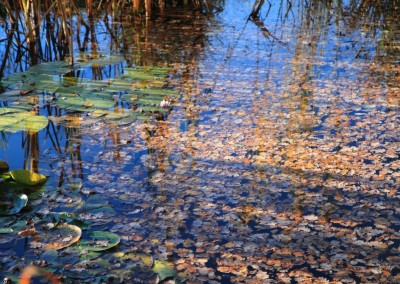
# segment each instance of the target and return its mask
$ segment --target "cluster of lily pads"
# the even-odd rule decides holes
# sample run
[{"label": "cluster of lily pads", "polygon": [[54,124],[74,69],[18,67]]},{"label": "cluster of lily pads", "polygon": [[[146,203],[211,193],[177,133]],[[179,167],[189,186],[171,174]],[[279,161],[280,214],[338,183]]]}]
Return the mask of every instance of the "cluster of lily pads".
[{"label": "cluster of lily pads", "polygon": [[[52,273],[64,278],[65,282],[73,282],[75,278],[85,283],[108,281],[112,278],[119,279],[139,279],[155,277],[159,281],[176,276],[176,272],[168,263],[160,260],[155,260],[150,256],[143,253],[131,251],[127,249],[117,250],[121,239],[116,233],[95,229],[113,221],[116,215],[115,211],[108,203],[89,198],[84,203],[80,192],[69,192],[58,189],[46,195],[44,187],[48,177],[26,170],[9,170],[8,163],[0,161],[1,178],[0,189],[0,245],[17,243],[22,240],[29,245],[25,254],[36,254],[34,265],[48,273]],[[17,282],[21,271],[33,263],[24,263],[21,259],[22,258],[7,257],[8,261],[4,276]],[[120,273],[114,274],[116,269]],[[42,202],[44,197],[47,202]],[[52,208],[54,204],[58,205]]]},{"label": "cluster of lily pads", "polygon": [[[2,276],[17,282],[21,271],[33,263],[25,263],[23,259],[37,259],[33,264],[37,267],[64,278],[67,283],[77,278],[81,282],[95,283],[110,282],[112,278],[141,280],[157,277],[158,281],[173,277],[177,274],[166,261],[154,260],[151,256],[120,247],[121,238],[116,233],[100,230],[115,219],[116,213],[107,201],[89,197],[84,203],[82,192],[50,188],[46,186],[47,176],[26,170],[9,170],[8,164],[0,160],[0,245],[11,248],[24,249],[24,255],[34,254],[22,259],[14,255],[0,259],[0,267],[3,271]],[[7,90],[0,95],[0,131],[9,132],[26,131],[33,134],[46,127],[49,121],[69,127],[82,127],[74,119],[83,117],[87,123],[102,121],[119,125],[130,123],[138,119],[148,120],[158,115],[164,115],[179,94],[168,86],[167,79],[171,68],[151,66],[127,68],[117,77],[105,80],[92,80],[75,76],[76,72],[85,68],[102,67],[120,63],[124,60],[120,56],[97,57],[82,55],[73,68],[66,62],[52,62],[36,65],[21,73],[14,73],[2,79],[1,84]],[[40,115],[39,108],[45,104],[63,110],[58,117]],[[82,117],[76,113],[86,113]]]},{"label": "cluster of lily pads", "polygon": [[14,132],[24,130],[35,132],[45,127],[48,121],[47,117],[38,115],[32,111],[34,105],[38,105],[38,93],[45,94],[45,103],[64,110],[67,115],[59,117],[48,117],[58,123],[63,123],[70,127],[70,120],[69,113],[83,112],[91,114],[89,119],[96,121],[100,119],[117,124],[127,124],[138,119],[148,120],[156,115],[161,116],[167,112],[172,102],[180,93],[167,87],[166,78],[171,71],[171,67],[161,66],[147,66],[124,68],[124,72],[115,77],[104,80],[95,80],[77,76],[79,70],[83,72],[90,68],[100,68],[110,65],[121,63],[124,59],[119,56],[92,56],[82,55],[75,66],[71,67],[67,62],[50,62],[36,65],[21,73],[14,73],[2,79],[1,85],[9,90],[0,95],[0,100],[7,106],[0,108],[0,131]]}]

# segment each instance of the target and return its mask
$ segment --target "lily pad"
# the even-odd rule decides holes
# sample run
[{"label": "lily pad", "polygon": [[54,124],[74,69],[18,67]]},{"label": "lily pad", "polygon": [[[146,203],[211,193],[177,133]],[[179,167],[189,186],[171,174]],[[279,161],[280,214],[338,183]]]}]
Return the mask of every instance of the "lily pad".
[{"label": "lily pad", "polygon": [[13,85],[21,87],[21,89],[26,90],[40,90],[44,91],[53,92],[59,87],[59,75],[69,72],[71,69],[66,62],[62,61],[57,62],[53,62],[43,63],[30,67],[27,71],[23,72],[17,73],[12,74],[2,79],[2,84],[5,86],[9,86]]},{"label": "lily pad", "polygon": [[178,92],[174,90],[162,88],[151,88],[153,89],[147,88],[143,88],[141,89],[140,89],[132,91],[131,92],[132,95],[148,95],[159,96],[162,98],[165,96],[172,96],[176,97],[179,96],[179,92]]},{"label": "lily pad", "polygon": [[124,73],[125,76],[129,76],[133,79],[144,80],[163,80],[166,76],[170,70],[170,68],[166,67],[160,67],[146,66],[144,67],[125,68]]},{"label": "lily pad", "polygon": [[39,174],[26,170],[13,170],[9,172],[11,176],[17,183],[34,186],[44,183],[46,181],[46,177],[43,175]]},{"label": "lily pad", "polygon": [[88,96],[79,96],[71,95],[67,97],[61,97],[58,101],[57,99],[57,104],[60,108],[65,109],[71,111],[76,111],[85,112],[91,110],[97,109],[101,109],[108,110],[114,106],[114,102],[111,98],[107,99],[99,98],[94,95]]},{"label": "lily pad", "polygon": [[94,231],[89,234],[89,237],[93,239],[91,240],[81,240],[80,244],[80,248],[85,250],[94,251],[102,251],[107,250],[117,245],[120,241],[120,237],[117,235],[113,233],[100,231]]},{"label": "lily pad", "polygon": [[27,195],[23,194],[19,195],[15,195],[11,196],[8,200],[7,195],[5,200],[2,199],[0,202],[0,214],[5,215],[13,215],[18,213],[27,205],[28,199]]},{"label": "lily pad", "polygon": [[[1,100],[16,102],[17,106],[0,108],[0,131],[15,132],[23,130],[34,133],[48,126],[48,118],[31,113],[32,105],[36,103],[37,93],[30,91],[40,91],[53,94],[50,99],[51,102],[69,113],[83,112],[81,113],[93,112],[93,117],[88,116],[83,121],[82,117],[72,120],[68,117],[63,120],[64,115],[58,118],[50,117],[50,119],[65,126],[74,128],[93,124],[100,120],[119,125],[126,125],[138,120],[151,120],[154,113],[158,114],[167,112],[167,110],[160,107],[160,103],[166,96],[177,97],[179,92],[163,87],[165,83],[165,79],[170,71],[171,67],[142,66],[131,68],[125,68],[124,73],[112,79],[102,80],[91,80],[75,77],[75,71],[65,62],[54,62],[35,65],[25,72],[13,74],[3,79],[4,86],[15,85],[13,89],[1,95]],[[118,64],[124,60],[120,55],[103,55],[83,53],[77,57],[75,69]],[[119,98],[127,103],[117,113],[114,107]],[[130,109],[133,103],[135,110]]]},{"label": "lily pad", "polygon": [[164,261],[161,261],[155,260],[154,263],[153,271],[158,274],[159,278],[159,281],[162,281],[168,278],[172,278],[175,277],[176,273],[176,272],[170,265],[170,264]]},{"label": "lily pad", "polygon": [[80,66],[81,67],[100,67],[109,65],[113,65],[121,63],[125,59],[121,56],[117,55],[98,55],[86,53],[80,53],[78,58],[76,60],[76,65]]},{"label": "lily pad", "polygon": [[142,113],[135,111],[131,109],[121,109],[117,111],[110,111],[96,110],[92,112],[92,117],[95,118],[102,119],[106,122],[115,124],[120,125],[124,125],[129,124],[137,120],[148,120],[150,116],[143,115]]},{"label": "lily pad", "polygon": [[36,94],[30,90],[16,89],[12,89],[14,90],[7,91],[1,94],[0,95],[0,101],[7,102],[18,102],[26,104],[34,104],[37,99],[37,94]]},{"label": "lily pad", "polygon": [[75,243],[81,238],[82,232],[80,228],[74,225],[66,224],[61,224],[63,225],[58,225],[53,228],[43,230],[39,232],[39,240],[33,242],[34,247],[42,247],[46,250],[57,250],[65,248]]},{"label": "lily pad", "polygon": [[28,131],[31,133],[35,133],[46,127],[48,123],[48,119],[44,116],[39,116],[35,114],[28,111],[23,111],[19,109],[13,109],[8,108],[7,112],[3,111],[0,116],[0,131],[14,132],[21,131]]}]

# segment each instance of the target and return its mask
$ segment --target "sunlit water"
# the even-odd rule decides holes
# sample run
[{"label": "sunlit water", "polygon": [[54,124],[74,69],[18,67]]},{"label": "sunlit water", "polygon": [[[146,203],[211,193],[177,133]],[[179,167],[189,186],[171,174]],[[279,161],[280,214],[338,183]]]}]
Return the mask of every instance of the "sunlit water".
[{"label": "sunlit water", "polygon": [[[303,3],[274,2],[271,8],[266,2],[257,20],[249,18],[253,4],[245,1],[229,1],[221,13],[208,18],[195,13],[194,18],[177,15],[151,24],[145,33],[137,34],[127,26],[115,26],[122,39],[142,39],[119,44],[104,42],[123,54],[127,60],[123,65],[100,77],[107,78],[119,73],[119,69],[134,64],[172,64],[177,72],[173,80],[183,94],[165,119],[117,127],[101,123],[93,126],[74,129],[52,126],[40,132],[37,152],[28,149],[25,133],[5,134],[1,141],[0,159],[7,161],[12,169],[27,167],[31,158],[38,162],[39,171],[49,176],[43,195],[24,211],[23,217],[55,211],[73,212],[76,208],[65,208],[47,197],[60,187],[66,196],[79,197],[91,204],[108,204],[117,212],[111,216],[92,216],[97,226],[88,229],[116,232],[121,238],[121,243],[113,252],[140,252],[159,260],[168,261],[178,273],[175,278],[195,283],[273,283],[341,281],[345,283],[397,282],[400,275],[397,267],[399,243],[399,140],[398,131],[400,90],[398,86],[400,35],[395,13],[375,11],[379,23],[371,21],[373,15],[367,13],[356,15],[349,3],[313,4],[307,9]],[[151,283],[152,275],[129,272],[133,268],[109,252],[101,256],[109,262],[84,269],[89,280],[92,273],[112,275],[112,271],[123,270],[122,278]],[[28,245],[32,238],[18,237],[2,244],[1,257],[11,256],[16,263],[23,256],[27,265],[43,252]],[[55,274],[73,277],[74,268],[65,268],[65,263],[80,263],[69,249],[60,252]],[[86,77],[97,76],[94,71],[84,71]],[[11,264],[3,263],[3,272],[7,272]]]}]

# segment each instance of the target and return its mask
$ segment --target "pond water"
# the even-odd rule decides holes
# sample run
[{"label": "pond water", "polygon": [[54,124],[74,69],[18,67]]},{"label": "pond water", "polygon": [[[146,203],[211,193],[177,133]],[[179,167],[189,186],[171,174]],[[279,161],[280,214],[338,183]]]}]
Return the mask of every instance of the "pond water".
[{"label": "pond water", "polygon": [[[44,186],[27,189],[16,188],[17,193],[25,192],[30,201],[18,214],[1,217],[0,252],[0,270],[3,277],[18,278],[21,270],[33,262],[60,277],[67,283],[153,283],[158,280],[193,283],[395,283],[399,281],[400,212],[398,208],[400,172],[399,115],[400,35],[398,6],[350,1],[273,1],[265,3],[257,17],[249,18],[254,2],[233,0],[226,2],[221,13],[206,16],[186,10],[171,11],[158,20],[132,25],[133,18],[100,20],[95,24],[96,40],[83,49],[89,57],[104,54],[110,62],[93,67],[85,66],[53,79],[68,89],[54,101],[51,92],[32,92],[38,98],[33,105],[39,114],[50,118],[48,126],[35,134],[2,132],[0,158],[9,164],[10,169],[30,169],[49,177]],[[80,104],[81,109],[59,107],[58,103],[69,98],[68,91],[78,94],[96,79],[107,87],[135,66],[168,66],[167,83],[181,94],[172,98],[171,108],[161,111],[155,108],[153,117],[121,123],[95,117],[90,105]],[[81,241],[65,248],[49,247],[49,243],[62,242],[43,228],[51,224],[59,231],[65,222],[82,228]],[[132,102],[124,100],[125,91],[118,89],[108,94],[112,103],[110,110],[119,115],[132,109]],[[84,245],[94,232],[110,232],[120,236],[119,245],[106,249],[115,239],[98,237],[95,250]],[[74,231],[56,232],[66,244],[73,239]],[[3,107],[13,105],[3,98]],[[9,184],[5,181],[1,186],[8,191]],[[35,233],[26,232],[34,227]]]}]

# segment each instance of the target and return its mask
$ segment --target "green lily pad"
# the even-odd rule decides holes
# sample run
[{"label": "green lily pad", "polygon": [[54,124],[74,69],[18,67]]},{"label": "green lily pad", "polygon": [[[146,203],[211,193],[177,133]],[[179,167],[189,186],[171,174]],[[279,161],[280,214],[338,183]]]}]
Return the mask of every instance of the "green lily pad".
[{"label": "green lily pad", "polygon": [[153,271],[158,274],[159,278],[159,281],[162,281],[168,278],[172,278],[175,277],[176,273],[176,272],[170,265],[170,264],[164,261],[161,261],[155,260],[154,263]]},{"label": "green lily pad", "polygon": [[107,122],[119,125],[124,125],[129,124],[137,120],[148,120],[150,116],[143,115],[142,113],[135,111],[131,109],[122,109],[118,112],[114,111],[110,111],[96,110],[92,112],[92,117],[102,119]]},{"label": "green lily pad", "polygon": [[11,110],[11,108],[7,108],[6,112],[3,111],[0,116],[0,131],[14,132],[21,131],[28,131],[31,133],[35,133],[46,127],[48,123],[48,119],[44,116],[39,116],[30,112],[22,111],[18,109]]},{"label": "green lily pad", "polygon": [[30,90],[16,89],[12,89],[14,90],[7,91],[1,94],[0,96],[0,100],[6,102],[17,102],[29,105],[34,105],[37,100],[37,94],[36,94]]},{"label": "green lily pad", "polygon": [[94,231],[89,234],[89,237],[93,239],[91,240],[81,240],[80,243],[80,248],[84,250],[95,251],[102,251],[107,250],[117,245],[120,241],[120,237],[117,235],[113,233],[100,231]]},{"label": "green lily pad", "polygon": [[80,53],[78,57],[75,60],[76,65],[82,67],[100,67],[104,66],[118,64],[125,60],[122,56],[116,55],[99,55],[84,53]]},{"label": "green lily pad", "polygon": [[65,248],[77,242],[81,238],[82,233],[81,229],[77,226],[68,224],[62,224],[49,229],[44,229],[38,232],[38,236],[39,234],[38,240],[33,241],[32,244],[36,247],[42,247],[46,250],[57,250]]},{"label": "green lily pad", "polygon": [[[76,58],[76,64],[74,69],[66,62],[52,62],[39,64],[32,67],[25,72],[12,74],[2,80],[4,86],[14,85],[13,89],[4,93],[1,99],[5,101],[11,101],[17,103],[11,107],[0,107],[0,131],[14,132],[21,131],[37,132],[44,128],[48,125],[48,118],[44,116],[38,116],[31,112],[32,105],[37,103],[36,99],[38,93],[33,91],[40,91],[53,94],[50,98],[51,102],[69,113],[81,112],[86,113],[91,112],[93,117],[87,116],[83,119],[79,118],[72,120],[66,115],[59,117],[48,117],[53,121],[70,128],[89,126],[100,120],[119,125],[126,125],[138,120],[151,120],[154,114],[166,113],[168,110],[161,107],[160,103],[166,96],[175,97],[179,95],[176,91],[162,87],[164,86],[166,77],[170,71],[171,67],[144,66],[129,68],[125,68],[124,73],[112,79],[102,80],[91,80],[75,77],[75,70],[85,68],[118,64],[124,60],[120,55],[104,55],[81,53]],[[121,100],[129,104],[123,103],[121,107],[115,108],[116,103]],[[133,105],[135,110],[129,108]]]},{"label": "green lily pad", "polygon": [[51,62],[47,62],[35,65],[29,68],[27,72],[28,73],[33,76],[41,75],[42,74],[61,75],[71,71],[72,69],[67,62],[63,61],[55,61]]},{"label": "green lily pad", "polygon": [[13,170],[9,172],[11,176],[17,183],[34,186],[44,183],[46,181],[46,177],[43,175],[39,174],[26,170]]},{"label": "green lily pad", "polygon": [[132,88],[133,86],[131,82],[118,78],[114,78],[107,86],[103,87],[106,91],[111,92],[120,92],[128,90]]},{"label": "green lily pad", "polygon": [[136,66],[138,67],[129,68],[125,68],[124,73],[124,77],[127,78],[129,77],[133,79],[142,80],[163,80],[171,69],[171,68],[167,67],[145,66]]},{"label": "green lily pad", "polygon": [[23,72],[17,73],[12,74],[2,79],[2,84],[5,86],[12,86],[10,85],[20,86],[24,90],[39,90],[51,92],[56,90],[59,86],[59,75],[66,73],[71,71],[71,67],[67,63],[63,61],[53,62],[43,63],[30,67],[27,71]]},{"label": "green lily pad", "polygon": [[12,107],[4,107],[0,108],[0,115],[3,115],[12,113],[16,113],[26,111],[28,111],[32,108],[29,106],[19,105],[15,105]]},{"label": "green lily pad", "polygon": [[175,97],[179,96],[179,92],[175,91],[175,90],[160,88],[144,88],[136,90],[129,92],[133,95],[138,95],[136,96],[144,95],[148,95],[159,96],[161,99],[166,96],[171,96]]},{"label": "green lily pad", "polygon": [[72,95],[74,96],[63,97],[57,100],[57,104],[60,108],[72,111],[79,111],[84,112],[96,109],[100,109],[107,110],[114,106],[114,102],[111,97],[107,99],[99,98],[94,95],[88,96],[82,97],[84,96],[78,96]]}]

